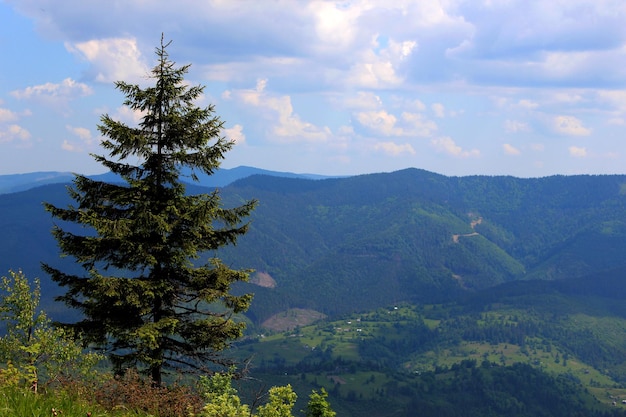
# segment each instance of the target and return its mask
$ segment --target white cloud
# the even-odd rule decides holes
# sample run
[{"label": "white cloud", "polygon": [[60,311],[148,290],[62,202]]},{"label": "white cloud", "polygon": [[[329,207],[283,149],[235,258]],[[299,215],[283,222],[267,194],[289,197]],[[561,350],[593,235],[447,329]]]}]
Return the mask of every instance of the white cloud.
[{"label": "white cloud", "polygon": [[397,144],[393,142],[379,142],[374,145],[374,149],[377,151],[381,151],[389,155],[396,156],[403,154],[408,154],[413,155],[416,153],[414,149],[411,145],[407,143],[403,144]]},{"label": "white cloud", "polygon": [[82,141],[87,144],[89,144],[93,143],[93,138],[89,129],[81,127],[75,127],[70,125],[66,125],[66,129],[70,132],[72,133],[76,136]]},{"label": "white cloud", "polygon": [[18,115],[14,112],[10,110],[2,108],[0,108],[0,123],[10,122],[15,121],[18,119]]},{"label": "white cloud", "polygon": [[587,149],[583,147],[570,146],[568,150],[571,157],[583,158],[587,156]]},{"label": "white cloud", "polygon": [[359,91],[354,95],[350,95],[344,98],[342,105],[345,108],[350,109],[354,109],[371,110],[378,109],[382,107],[382,101],[380,97],[374,93],[370,92]]},{"label": "white cloud", "polygon": [[57,84],[53,83],[47,83],[26,88],[22,90],[14,90],[11,94],[18,99],[31,100],[37,101],[48,105],[65,107],[71,100],[90,95],[94,92],[87,84],[77,82],[70,78],[65,78],[62,82]]},{"label": "white cloud", "polygon": [[557,91],[549,95],[551,96],[552,101],[563,104],[576,104],[580,103],[584,101],[584,97],[577,91]]},{"label": "white cloud", "polygon": [[449,154],[450,155],[461,158],[477,157],[480,156],[480,151],[475,149],[468,151],[457,145],[452,138],[448,137],[439,137],[431,140],[431,144],[434,148],[440,152]]},{"label": "white cloud", "polygon": [[16,140],[22,142],[26,142],[32,137],[29,131],[20,126],[15,124],[11,124],[5,128],[0,130],[0,143],[7,143],[12,142]]},{"label": "white cloud", "polygon": [[406,122],[407,126],[405,130],[404,135],[409,136],[419,136],[426,137],[431,136],[434,131],[437,130],[437,124],[427,119],[421,114],[417,113],[403,112],[401,116],[403,121]]},{"label": "white cloud", "polygon": [[507,143],[508,144],[503,144],[503,150],[505,154],[514,156],[522,154],[521,153],[521,151],[513,146]]},{"label": "white cloud", "polygon": [[61,148],[66,151],[71,152],[80,152],[83,150],[78,146],[76,145],[71,143],[67,140],[63,140],[62,145],[61,143]]},{"label": "white cloud", "polygon": [[437,118],[443,118],[445,115],[445,107],[440,103],[435,103],[431,105],[431,108],[435,114]]},{"label": "white cloud", "polygon": [[69,152],[82,152],[86,149],[92,148],[95,142],[90,130],[86,128],[82,127],[77,127],[69,125],[66,125],[66,130],[74,136],[78,138],[78,140],[72,140],[64,139],[61,145],[62,149]]},{"label": "white cloud", "polygon": [[350,85],[362,88],[371,88],[375,89],[396,86],[402,83],[404,77],[399,74],[398,70],[403,61],[410,55],[417,45],[416,41],[410,41],[396,42],[390,39],[388,47],[379,50],[371,49],[365,51],[357,58],[358,62],[352,66],[346,82]]},{"label": "white cloud", "polygon": [[92,65],[89,74],[96,82],[111,83],[116,81],[135,82],[143,80],[149,73],[150,69],[143,60],[142,55],[138,47],[136,39],[132,38],[110,38],[106,39],[96,39],[85,42],[80,42],[72,44],[66,42],[66,47],[69,51],[78,55],[87,60]]},{"label": "white cloud", "polygon": [[417,99],[413,100],[411,100],[406,103],[406,107],[409,109],[413,108],[414,110],[419,111],[423,111],[426,109],[426,105],[421,101]]},{"label": "white cloud", "polygon": [[308,3],[307,11],[312,15],[315,33],[320,43],[317,47],[324,51],[329,50],[342,50],[351,46],[355,40],[357,33],[357,19],[363,11],[359,4],[346,5],[349,7],[342,7],[334,2],[320,1],[312,1]]},{"label": "white cloud", "polygon": [[396,127],[397,119],[393,114],[391,114],[384,110],[375,111],[359,112],[355,115],[358,122],[372,131],[385,136],[402,136],[402,130]]},{"label": "white cloud", "polygon": [[246,137],[243,131],[243,126],[239,124],[235,124],[232,128],[226,128],[222,130],[226,138],[231,141],[238,145],[245,144],[246,142]]},{"label": "white cloud", "polygon": [[[104,1],[10,0],[15,9],[28,16],[47,46],[64,41],[68,52],[46,62],[45,73],[73,77],[75,85],[43,84],[48,78],[31,78],[39,81],[9,80],[17,88],[42,83],[14,93],[14,97],[42,101],[57,107],[92,92],[79,90],[80,83],[124,81],[141,83],[155,57],[153,51],[160,31],[174,41],[169,50],[175,62],[193,64],[188,78],[203,85],[208,79],[207,96],[230,100],[220,111],[231,124],[223,133],[239,143],[265,137],[274,141],[306,143],[310,160],[321,156],[317,143],[352,161],[352,172],[388,169],[383,163],[369,164],[347,151],[363,152],[359,145],[391,154],[409,154],[415,139],[449,135],[455,138],[436,138],[430,145],[441,151],[458,157],[483,155],[484,165],[424,161],[424,165],[445,173],[497,170],[488,164],[503,166],[504,154],[538,154],[544,147],[511,139],[512,134],[524,135],[530,141],[548,143],[556,133],[599,143],[597,149],[621,149],[617,139],[626,124],[625,66],[620,64],[626,57],[626,4],[621,0],[488,1],[452,0],[396,0],[272,2],[216,0],[168,2],[164,0],[128,0],[121,9]],[[116,109],[110,86],[98,86],[99,106],[112,112],[115,119],[135,126],[143,114],[125,108]],[[573,167],[549,161],[554,153],[546,151],[543,171],[524,163],[522,175],[541,175],[561,169],[568,173],[582,170],[580,160],[566,158]],[[8,110],[0,110],[0,131],[8,132],[8,123],[20,124],[21,110],[3,103]],[[63,129],[64,121],[59,132],[50,131],[50,137],[67,138],[66,149],[86,145]],[[91,116],[84,107],[68,123],[72,126],[88,126]],[[498,133],[505,136],[494,152],[482,155],[477,149],[492,149]],[[30,126],[46,126],[41,112]],[[598,167],[602,170],[621,170],[625,164]],[[292,159],[302,158],[301,146]],[[319,170],[331,169],[322,161]],[[85,68],[81,78],[73,75]],[[89,105],[92,100],[81,100],[80,104]],[[48,57],[33,51],[32,56]]]},{"label": "white cloud", "polygon": [[504,124],[505,130],[510,133],[526,132],[530,131],[530,128],[527,123],[513,120],[506,120]]},{"label": "white cloud", "polygon": [[224,96],[236,99],[242,103],[255,107],[261,110],[265,117],[271,120],[272,125],[270,129],[270,139],[285,142],[296,142],[300,141],[311,142],[326,142],[333,135],[328,127],[319,127],[309,122],[303,121],[299,115],[295,114],[291,101],[291,97],[287,95],[280,96],[270,94],[266,91],[267,79],[261,79],[257,81],[256,89],[244,90],[236,90],[225,93]]},{"label": "white cloud", "polygon": [[147,113],[137,109],[132,109],[127,106],[121,106],[116,109],[114,114],[110,116],[115,120],[121,122],[130,126],[135,126],[139,124],[144,116]]},{"label": "white cloud", "polygon": [[369,129],[371,132],[385,136],[394,136],[398,137],[405,136],[415,136],[428,137],[437,129],[437,125],[433,122],[427,119],[421,114],[417,113],[403,112],[399,119],[394,115],[384,110],[360,112],[355,114],[356,120],[363,126]]},{"label": "white cloud", "polygon": [[555,131],[561,134],[569,135],[574,136],[586,136],[591,134],[591,130],[583,126],[582,121],[572,116],[567,116],[562,115],[554,117],[552,121],[552,126]]},{"label": "white cloud", "polygon": [[527,109],[535,109],[540,105],[536,102],[528,99],[520,99],[517,104],[521,107]]},{"label": "white cloud", "polygon": [[607,103],[614,108],[620,112],[626,112],[626,90],[602,90],[597,92],[597,95],[600,100]]}]

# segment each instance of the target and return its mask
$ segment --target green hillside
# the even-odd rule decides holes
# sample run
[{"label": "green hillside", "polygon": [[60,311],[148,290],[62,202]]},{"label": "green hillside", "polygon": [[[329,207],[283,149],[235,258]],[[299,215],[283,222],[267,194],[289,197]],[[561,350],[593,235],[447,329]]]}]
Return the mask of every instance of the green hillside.
[{"label": "green hillside", "polygon": [[[253,215],[250,232],[236,246],[217,254],[232,266],[256,269],[255,284],[240,289],[256,293],[249,316],[257,326],[273,315],[291,308],[311,309],[330,316],[402,302],[442,302],[506,282],[529,279],[569,279],[625,265],[626,215],[625,176],[559,176],[536,179],[522,179],[510,177],[446,177],[414,168],[397,172],[321,180],[255,175],[237,181],[221,190],[225,203],[234,206],[253,197],[261,202]],[[44,211],[41,204],[45,200],[60,206],[69,203],[62,183],[0,196],[1,218],[0,269],[21,268],[30,276],[41,276],[40,262],[71,265],[72,259],[59,259],[56,244],[50,234],[52,220]],[[53,316],[64,313],[49,301],[59,291],[43,276],[44,303]],[[208,191],[204,188],[189,186],[192,191]]]},{"label": "green hillside", "polygon": [[258,296],[251,312],[257,323],[286,308],[308,308],[332,315],[404,301],[421,302],[450,300],[459,295],[518,279],[568,279],[624,265],[626,205],[623,190],[626,176],[586,176],[521,179],[510,177],[446,177],[419,170],[411,169],[398,172],[319,181],[307,181],[257,176],[241,180],[224,189],[224,194],[234,202],[254,196],[261,203],[254,215],[251,231],[234,250],[220,254],[234,264],[251,267],[273,279],[273,288],[251,287]]},{"label": "green hillside", "polygon": [[[418,305],[404,304],[366,312],[349,314],[337,320],[321,320],[307,326],[295,327],[288,331],[251,337],[237,346],[240,357],[253,357],[253,377],[265,380],[288,382],[306,387],[325,387],[331,394],[331,400],[349,416],[367,416],[375,408],[380,416],[408,416],[418,409],[421,415],[611,415],[625,411],[621,401],[626,399],[626,308],[623,303],[624,290],[611,291],[626,271],[622,269],[605,274],[566,281],[530,281],[507,283],[451,303]],[[296,321],[299,311],[290,315]]]}]

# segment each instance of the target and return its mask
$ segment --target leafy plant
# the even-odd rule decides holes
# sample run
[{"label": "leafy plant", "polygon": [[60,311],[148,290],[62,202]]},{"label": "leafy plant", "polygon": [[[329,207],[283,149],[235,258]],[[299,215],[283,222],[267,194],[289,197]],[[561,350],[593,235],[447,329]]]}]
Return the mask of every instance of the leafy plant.
[{"label": "leafy plant", "polygon": [[39,280],[35,279],[33,288],[22,272],[9,271],[9,277],[3,276],[0,282],[0,319],[6,328],[4,336],[0,337],[0,360],[7,365],[0,372],[0,380],[6,385],[29,386],[36,392],[42,380],[46,385],[59,379],[78,376],[83,377],[94,374],[93,368],[101,358],[98,354],[84,351],[79,339],[65,329],[53,327],[51,321],[43,311],[37,311],[41,294]]},{"label": "leafy plant", "polygon": [[[259,407],[255,415],[248,405],[242,403],[237,391],[232,385],[233,376],[231,372],[214,374],[210,377],[203,376],[200,380],[200,385],[207,402],[202,411],[201,417],[293,417],[292,411],[297,399],[297,395],[289,384],[284,386],[275,386],[269,389],[267,402]],[[326,399],[327,393],[323,388],[320,393],[314,391],[307,406],[306,417],[334,417],[335,413]]]}]

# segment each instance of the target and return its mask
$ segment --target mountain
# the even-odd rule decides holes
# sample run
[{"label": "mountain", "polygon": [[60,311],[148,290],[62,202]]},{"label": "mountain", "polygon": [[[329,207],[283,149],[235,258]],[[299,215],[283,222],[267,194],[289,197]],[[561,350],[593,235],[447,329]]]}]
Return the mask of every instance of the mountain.
[{"label": "mountain", "polygon": [[259,323],[276,312],[291,307],[308,308],[333,315],[405,301],[414,302],[442,301],[510,281],[532,279],[569,279],[624,265],[626,248],[626,197],[623,192],[626,176],[559,176],[536,179],[521,179],[510,177],[445,177],[415,168],[391,173],[312,181],[253,176],[236,182],[223,189],[223,195],[236,201],[256,197],[261,203],[253,215],[251,231],[232,249],[222,254],[232,265],[252,267],[273,287],[256,287],[252,311]]},{"label": "mountain", "polygon": [[[213,175],[199,174],[197,184],[203,186],[212,188],[225,186],[239,179],[254,175],[262,175],[277,176],[291,178],[316,179],[330,178],[327,176],[312,174],[298,174],[294,173],[273,171],[244,166],[229,169],[222,168],[216,171]],[[12,193],[26,190],[47,184],[68,183],[73,180],[74,174],[70,172],[37,172],[21,174],[0,175],[0,194]],[[92,175],[88,177],[101,181],[112,182],[120,181],[120,178],[111,172],[102,174]],[[183,176],[190,176],[190,170],[184,170]],[[192,182],[190,177],[189,182]]]},{"label": "mountain", "polygon": [[[567,280],[626,265],[626,184],[626,176],[558,176],[534,179],[478,176],[448,177],[416,169],[408,169],[391,173],[371,174],[345,178],[311,179],[264,175],[254,175],[235,180],[220,191],[226,205],[234,206],[247,199],[259,199],[259,206],[252,215],[250,232],[239,239],[237,246],[224,249],[217,254],[234,267],[253,268],[252,283],[240,286],[237,290],[255,292],[255,297],[248,317],[259,325],[274,314],[292,308],[306,308],[331,316],[403,302],[443,302],[509,282],[532,279]],[[0,245],[0,270],[23,268],[29,277],[42,276],[38,265],[42,261],[73,268],[71,260],[58,258],[56,243],[50,235],[52,220],[42,207],[42,200],[62,206],[70,203],[63,184],[52,184],[17,193],[0,195],[0,230],[4,231]],[[60,290],[43,277],[44,297],[50,298]],[[209,192],[213,189],[193,186],[193,192]]]},{"label": "mountain", "polygon": [[47,184],[70,182],[73,178],[73,174],[69,172],[36,172],[32,173],[17,174],[5,175],[0,175],[0,194],[16,192],[25,190]]}]

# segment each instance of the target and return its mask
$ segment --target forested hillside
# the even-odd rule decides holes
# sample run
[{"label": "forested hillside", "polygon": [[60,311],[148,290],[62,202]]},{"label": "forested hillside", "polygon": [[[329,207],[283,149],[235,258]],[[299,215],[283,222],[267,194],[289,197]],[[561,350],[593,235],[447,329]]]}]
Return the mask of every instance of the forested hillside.
[{"label": "forested hillside", "polygon": [[[425,302],[443,301],[508,281],[532,279],[570,279],[625,265],[623,254],[626,250],[626,176],[561,176],[533,179],[506,177],[446,177],[414,168],[391,173],[318,180],[255,175],[235,182],[221,190],[225,203],[233,206],[253,197],[260,201],[253,215],[250,232],[233,248],[217,254],[232,266],[256,269],[250,289],[256,294],[249,316],[258,325],[274,314],[289,308],[308,308],[330,316],[404,301]],[[0,227],[4,235],[0,247],[2,270],[22,268],[30,276],[40,276],[48,300],[56,292],[39,269],[40,261],[71,264],[71,259],[58,260],[58,250],[49,232],[53,222],[40,203],[44,200],[62,206],[69,203],[63,184],[55,184],[17,193],[0,195]]]},{"label": "forested hillside", "polygon": [[224,189],[224,194],[235,201],[255,196],[261,203],[254,214],[251,231],[233,252],[223,254],[231,263],[250,266],[260,272],[273,287],[256,288],[257,298],[252,309],[259,321],[288,307],[307,307],[331,315],[403,301],[422,302],[453,299],[457,295],[519,279],[568,279],[623,265],[626,246],[624,176],[561,176],[536,179],[521,179],[510,177],[447,177],[415,169],[396,172],[318,181],[307,181],[257,176],[239,181]]}]

